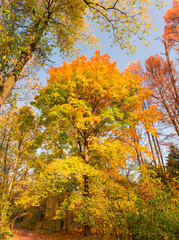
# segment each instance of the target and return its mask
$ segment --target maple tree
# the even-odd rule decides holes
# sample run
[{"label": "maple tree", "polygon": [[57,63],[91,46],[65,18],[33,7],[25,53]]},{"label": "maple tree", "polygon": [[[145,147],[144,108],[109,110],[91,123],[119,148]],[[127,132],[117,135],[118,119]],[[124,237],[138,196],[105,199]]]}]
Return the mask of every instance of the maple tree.
[{"label": "maple tree", "polygon": [[[58,150],[61,143],[66,152],[66,146],[68,150],[68,144],[75,146],[69,150],[73,152],[77,145],[87,164],[89,159],[88,150],[88,144],[94,141],[98,140],[99,136],[110,137],[110,133],[113,134],[113,127],[116,132],[116,140],[117,134],[122,135],[124,126],[125,131],[133,131],[133,127],[137,125],[139,120],[151,130],[153,129],[147,118],[155,118],[155,112],[153,108],[148,108],[148,117],[141,107],[144,98],[148,97],[151,92],[141,86],[141,80],[138,75],[133,75],[128,71],[120,73],[116,66],[115,62],[110,63],[108,55],[101,56],[98,50],[95,56],[88,61],[84,56],[82,56],[70,64],[65,63],[60,67],[55,69],[52,67],[49,71],[50,77],[48,80],[48,86],[44,88],[40,91],[40,95],[35,98],[36,100],[35,106],[41,109],[41,123],[48,126],[46,130],[47,136],[52,132],[53,138],[55,137],[55,141],[53,140],[53,144],[56,143]],[[60,132],[59,138],[53,135],[54,131]],[[64,136],[66,140],[66,145],[62,142],[60,138],[64,140]],[[72,144],[73,136],[76,143]],[[54,126],[56,120],[58,121],[58,125]],[[70,142],[67,141],[69,137]],[[52,146],[50,145],[51,151]]]},{"label": "maple tree", "polygon": [[[76,177],[78,171],[81,178],[79,188],[83,197],[80,201],[80,206],[75,210],[85,226],[85,235],[87,235],[91,221],[90,221],[95,215],[90,203],[95,181],[93,179],[96,174],[104,176],[105,172],[107,180],[105,182],[106,190],[109,194],[112,191],[108,185],[109,177],[115,182],[120,177],[119,172],[124,166],[126,160],[134,161],[136,154],[136,149],[140,149],[141,153],[148,150],[127,136],[134,134],[136,125],[141,121],[149,130],[153,129],[148,118],[158,119],[154,108],[148,108],[145,112],[142,108],[143,100],[147,98],[150,94],[150,90],[141,86],[142,80],[139,75],[132,75],[129,71],[119,72],[115,62],[110,62],[110,57],[106,54],[101,56],[99,51],[95,51],[95,56],[88,61],[84,55],[69,63],[64,62],[62,66],[58,68],[51,68],[48,72],[50,76],[48,80],[48,85],[40,90],[33,103],[41,112],[39,120],[43,127],[43,136],[51,157],[52,163],[48,166],[56,167],[54,171],[60,175],[68,176],[72,170]],[[79,198],[75,198],[76,202],[79,202]],[[117,218],[115,214],[110,217]],[[105,208],[111,207],[110,201],[109,206]],[[96,195],[96,189],[93,194]],[[53,158],[61,158],[55,160]]]},{"label": "maple tree", "polygon": [[[166,123],[172,124],[178,133],[178,76],[174,65],[169,56],[171,48],[177,48],[176,20],[178,3],[174,1],[173,6],[165,15],[167,25],[162,40],[165,49],[166,61],[158,55],[151,56],[146,60],[144,69],[139,61],[130,63],[128,67],[121,73],[117,67],[115,61],[111,61],[108,54],[101,55],[99,51],[89,60],[83,55],[70,63],[65,62],[58,68],[51,67],[48,71],[49,75],[47,86],[38,88],[38,93],[32,103],[35,110],[40,112],[37,117],[30,106],[19,107],[18,89],[12,94],[7,103],[1,110],[0,121],[0,238],[8,238],[8,227],[12,227],[15,220],[22,221],[22,226],[31,230],[36,229],[43,231],[61,231],[60,240],[64,230],[71,232],[70,239],[75,238],[83,227],[84,236],[88,235],[94,239],[178,239],[178,148],[171,145],[166,164],[161,148],[161,139],[159,127]],[[0,91],[3,92],[3,86],[12,76],[18,79],[26,76],[25,82],[17,81],[23,84],[30,83],[27,74],[33,72],[36,64],[40,65],[49,57],[54,47],[58,46],[61,54],[69,55],[75,51],[74,45],[82,40],[96,41],[93,37],[89,39],[89,32],[83,30],[87,25],[86,18],[96,21],[102,29],[108,31],[113,30],[114,42],[131,49],[131,42],[126,42],[125,38],[130,37],[131,31],[140,31],[139,26],[147,10],[146,5],[149,1],[140,0],[142,15],[136,12],[135,1],[74,1],[55,1],[51,0],[33,1],[10,0],[3,1],[0,10],[3,14],[0,22],[3,27],[1,45],[2,49]],[[27,87],[25,94],[32,96]],[[147,21],[141,26],[144,31]],[[137,18],[131,18],[135,12]],[[166,32],[171,29],[170,33]]]},{"label": "maple tree", "polygon": [[135,49],[132,39],[141,39],[145,42],[144,34],[148,32],[152,24],[148,14],[149,6],[154,2],[150,0],[140,0],[138,3],[132,0],[128,1],[117,0],[93,1],[80,0],[66,1],[60,0],[56,1],[52,0],[35,0],[31,1],[11,0],[2,0],[0,8],[0,27],[1,31],[0,40],[0,47],[1,51],[0,58],[0,105],[4,104],[14,86],[22,74],[22,71],[28,62],[38,58],[42,63],[48,59],[52,53],[54,48],[58,49],[61,56],[68,56],[78,50],[79,43],[83,41],[89,44],[97,41],[95,37],[88,31],[89,27],[88,20],[95,21],[102,31],[106,31],[114,37],[114,44],[119,44],[121,48],[127,48],[131,51]]}]

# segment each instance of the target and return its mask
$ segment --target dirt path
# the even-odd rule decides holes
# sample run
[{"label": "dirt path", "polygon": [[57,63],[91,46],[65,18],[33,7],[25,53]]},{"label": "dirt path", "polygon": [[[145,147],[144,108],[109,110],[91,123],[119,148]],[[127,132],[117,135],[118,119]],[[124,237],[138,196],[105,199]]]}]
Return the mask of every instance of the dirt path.
[{"label": "dirt path", "polygon": [[[17,225],[14,229],[14,236],[13,240],[74,240],[83,240],[81,239],[87,240],[92,238],[84,238],[81,236],[75,234],[75,236],[69,234],[63,233],[58,233],[46,234],[42,234],[31,231],[24,229],[22,229],[19,225],[17,228]],[[94,238],[91,239],[95,240]]]},{"label": "dirt path", "polygon": [[74,235],[72,234],[68,234],[64,232],[55,233],[49,234],[44,234],[36,233],[36,232],[24,229],[22,229],[20,225],[16,225],[14,228],[14,236],[13,240],[95,240],[100,239],[95,237],[96,236],[86,237],[86,238],[81,235],[83,234],[75,233]]},{"label": "dirt path", "polygon": [[14,237],[15,235],[14,239],[17,240],[58,240],[56,239],[60,240],[60,238],[55,237],[57,236],[53,236],[50,234],[42,234],[36,233],[32,231],[24,229],[21,228],[20,225],[16,225],[14,228]]},{"label": "dirt path", "polygon": [[72,240],[73,238],[66,236],[54,234],[39,234],[32,231],[27,230],[23,229],[19,230],[17,230],[13,240]]},{"label": "dirt path", "polygon": [[15,232],[13,240],[98,240],[95,238],[85,238],[81,236],[74,236],[67,234],[56,234],[58,233],[50,234],[39,234],[32,231],[27,230],[23,229],[17,229],[19,230],[15,230]]},{"label": "dirt path", "polygon": [[18,240],[38,240],[39,238],[38,237],[34,232],[26,230],[18,230],[16,235],[15,233],[15,239]]}]

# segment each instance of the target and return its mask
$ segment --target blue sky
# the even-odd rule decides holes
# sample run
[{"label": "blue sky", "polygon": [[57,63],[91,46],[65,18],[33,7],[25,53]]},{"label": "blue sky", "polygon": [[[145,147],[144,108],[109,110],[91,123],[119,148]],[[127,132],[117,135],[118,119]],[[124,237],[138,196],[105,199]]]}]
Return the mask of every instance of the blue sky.
[{"label": "blue sky", "polygon": [[[155,7],[156,6],[151,7],[151,19],[153,20],[153,24],[154,24],[151,30],[150,31],[150,35],[145,37],[150,43],[150,45],[146,47],[141,41],[137,41],[137,49],[138,49],[135,54],[131,55],[125,55],[127,54],[127,50],[121,50],[120,47],[115,46],[111,47],[110,47],[112,40],[108,38],[108,37],[107,33],[102,33],[101,42],[100,42],[103,47],[102,49],[98,49],[101,51],[101,55],[106,53],[110,55],[112,60],[116,60],[118,68],[122,71],[128,65],[130,61],[133,61],[140,60],[143,64],[147,58],[151,55],[155,55],[157,53],[159,54],[163,52],[163,47],[160,41],[161,40],[156,40],[156,38],[161,37],[164,31],[164,27],[165,23],[163,17],[164,13],[165,15],[166,10],[172,7],[172,0],[168,0],[168,5],[163,7],[162,9],[159,9]],[[47,75],[46,71],[52,64],[55,68],[56,67],[60,66],[64,60],[57,56],[59,55],[57,54],[52,57],[52,60],[56,62],[54,63],[49,63],[44,69],[39,72],[38,77],[39,77],[41,82],[46,83],[46,79]],[[86,56],[88,58],[94,56],[94,53],[96,49],[87,49],[87,50],[83,52]],[[158,29],[158,31],[153,30],[156,26]]]}]

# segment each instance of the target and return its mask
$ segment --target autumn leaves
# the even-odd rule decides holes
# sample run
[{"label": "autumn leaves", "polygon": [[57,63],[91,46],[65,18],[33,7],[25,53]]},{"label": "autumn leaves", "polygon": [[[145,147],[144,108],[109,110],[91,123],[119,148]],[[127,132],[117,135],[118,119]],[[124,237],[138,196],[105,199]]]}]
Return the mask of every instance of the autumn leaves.
[{"label": "autumn leaves", "polygon": [[[124,72],[120,73],[115,62],[110,62],[110,57],[106,54],[102,56],[99,51],[95,51],[95,56],[88,60],[84,55],[69,63],[63,63],[62,67],[56,68],[52,67],[49,71],[48,87],[43,88],[35,98],[34,104],[40,111],[40,122],[43,127],[43,132],[44,140],[49,147],[51,153],[53,172],[57,171],[59,175],[63,176],[64,167],[66,169],[64,175],[74,176],[82,183],[78,186],[85,197],[84,201],[80,198],[81,203],[86,209],[92,196],[97,172],[99,185],[104,181],[107,183],[111,179],[115,182],[121,178],[119,172],[125,167],[126,163],[138,161],[141,164],[140,160],[136,158],[136,151],[142,154],[149,154],[148,150],[138,142],[133,140],[138,138],[136,131],[136,127],[143,124],[148,129],[154,129],[149,122],[157,120],[157,114],[154,108],[143,109],[143,102],[149,97],[151,92],[149,89],[142,86],[142,80],[139,74],[132,74],[127,68]],[[82,221],[85,227],[85,236],[88,232],[87,230],[90,223],[89,215],[82,215]],[[79,169],[74,171],[77,164]],[[155,128],[152,134],[155,134]],[[59,148],[55,148],[58,144]],[[62,149],[61,153],[58,149]]]},{"label": "autumn leaves", "polygon": [[[146,124],[148,118],[157,119],[155,109],[151,108],[144,112],[142,106],[144,99],[148,98],[150,94],[150,90],[142,86],[140,76],[131,74],[128,70],[122,73],[119,72],[115,62],[110,62],[110,57],[106,54],[102,56],[98,50],[93,57],[89,61],[83,56],[74,61],[70,64],[65,63],[60,67],[55,69],[51,68],[49,72],[48,86],[42,89],[39,93],[34,104],[41,112],[40,118],[44,127],[48,129],[49,125],[58,126],[58,133],[66,135],[66,140],[71,139],[72,146],[67,146],[72,150],[75,145],[78,145],[80,153],[84,157],[85,147],[90,148],[94,142],[109,140],[118,141],[119,136],[124,134],[126,130],[129,134],[140,122]],[[150,114],[151,111],[155,112]]]},{"label": "autumn leaves", "polygon": [[[0,125],[0,155],[1,159],[0,174],[0,212],[1,216],[0,227],[3,231],[20,216],[25,209],[27,214],[25,222],[33,228],[42,226],[48,231],[55,221],[67,222],[71,231],[75,224],[79,230],[83,225],[85,235],[94,233],[97,239],[139,239],[174,239],[177,231],[177,177],[177,155],[169,162],[170,167],[175,169],[169,172],[164,161],[160,143],[159,132],[156,127],[160,124],[169,124],[174,127],[173,134],[178,133],[178,79],[174,65],[169,56],[171,49],[176,49],[177,39],[176,28],[178,4],[174,1],[173,8],[165,16],[167,26],[162,40],[165,48],[166,60],[157,55],[149,57],[145,63],[145,69],[142,68],[140,62],[132,63],[121,73],[117,67],[115,62],[110,60],[110,56],[96,51],[94,56],[88,59],[83,55],[69,63],[65,62],[58,68],[51,67],[48,71],[49,75],[47,86],[39,87],[39,91],[32,103],[33,107],[28,106],[18,107],[18,103],[13,99],[2,114]],[[58,46],[62,54],[74,51],[74,45],[79,39],[87,40],[89,34],[83,30],[86,26],[84,16],[89,10],[102,29],[108,31],[113,27],[115,38],[114,42],[130,49],[131,43],[124,40],[124,36],[130,36],[135,30],[145,32],[147,24],[138,29],[142,20],[150,25],[147,15],[147,4],[152,1],[140,1],[141,7],[136,9],[136,1],[105,1],[88,2],[84,1],[41,1],[41,5],[36,5],[36,1],[15,1],[5,3],[2,8],[6,15],[18,25],[17,30],[6,24],[2,36],[7,42],[1,47],[6,58],[1,60],[1,92],[7,84],[10,92],[21,73],[14,70],[14,64],[18,65],[21,70],[24,66],[21,57],[24,53],[28,59],[35,54],[42,60],[49,56],[54,46]],[[13,44],[20,21],[23,35],[17,52],[10,52],[8,41]],[[2,105],[8,96],[6,87],[6,97],[0,96]],[[47,38],[50,34],[56,45]],[[26,34],[26,29],[31,32],[31,36]],[[42,218],[36,219],[38,212]],[[173,224],[171,215],[176,220]],[[124,13],[128,5],[129,11]],[[71,32],[71,28],[75,28],[75,32]],[[11,39],[8,38],[11,29]],[[9,16],[10,9],[13,14]],[[32,21],[26,21],[26,17]],[[15,57],[17,62],[13,62]]]}]

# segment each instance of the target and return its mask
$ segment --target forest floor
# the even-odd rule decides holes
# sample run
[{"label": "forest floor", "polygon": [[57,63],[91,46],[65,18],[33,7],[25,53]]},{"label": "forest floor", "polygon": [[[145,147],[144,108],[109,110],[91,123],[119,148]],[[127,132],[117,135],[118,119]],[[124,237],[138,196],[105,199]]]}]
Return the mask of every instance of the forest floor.
[{"label": "forest floor", "polygon": [[24,229],[23,229],[19,226],[15,226],[14,231],[14,236],[13,240],[98,240],[98,238],[96,238],[96,236],[83,237],[82,233],[79,233],[69,234],[65,232],[51,233],[53,234],[43,233],[39,233],[32,231]]}]

